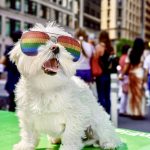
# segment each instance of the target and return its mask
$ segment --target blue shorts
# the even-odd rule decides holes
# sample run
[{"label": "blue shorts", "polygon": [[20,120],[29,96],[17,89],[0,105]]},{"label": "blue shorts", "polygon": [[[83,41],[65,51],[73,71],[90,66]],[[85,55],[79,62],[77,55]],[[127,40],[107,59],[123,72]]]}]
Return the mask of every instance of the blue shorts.
[{"label": "blue shorts", "polygon": [[150,73],[148,76],[148,88],[150,92]]},{"label": "blue shorts", "polygon": [[76,75],[77,76],[84,80],[86,82],[91,82],[92,81],[92,77],[91,70],[77,70]]}]

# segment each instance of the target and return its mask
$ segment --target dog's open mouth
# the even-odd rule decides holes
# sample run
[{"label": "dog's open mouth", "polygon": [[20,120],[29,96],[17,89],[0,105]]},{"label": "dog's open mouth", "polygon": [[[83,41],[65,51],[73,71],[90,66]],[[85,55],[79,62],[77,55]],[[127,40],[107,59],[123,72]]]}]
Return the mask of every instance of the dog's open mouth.
[{"label": "dog's open mouth", "polygon": [[43,69],[45,73],[52,75],[54,75],[58,72],[59,68],[59,62],[56,58],[52,58],[44,62],[43,67],[42,65],[42,69]]}]

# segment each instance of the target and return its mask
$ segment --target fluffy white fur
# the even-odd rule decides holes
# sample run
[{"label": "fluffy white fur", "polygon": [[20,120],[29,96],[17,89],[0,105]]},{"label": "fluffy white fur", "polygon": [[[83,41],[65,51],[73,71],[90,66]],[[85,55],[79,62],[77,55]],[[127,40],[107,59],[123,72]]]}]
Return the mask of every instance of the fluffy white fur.
[{"label": "fluffy white fur", "polygon": [[[97,102],[95,98],[87,85],[83,81],[78,78],[74,76],[76,69],[77,63],[72,61],[73,57],[66,51],[64,47],[58,44],[60,51],[57,57],[58,57],[60,65],[59,70],[56,75],[49,75],[44,72],[41,67],[45,60],[49,59],[53,56],[49,49],[54,43],[50,41],[45,45],[39,48],[39,52],[37,56],[27,56],[22,53],[20,46],[20,40],[15,46],[11,52],[10,55],[11,60],[16,64],[21,74],[21,78],[16,88],[16,92],[17,114],[19,118],[20,125],[21,131],[20,135],[22,140],[14,146],[13,150],[34,150],[38,143],[39,139],[41,133],[45,133],[51,137],[58,138],[60,137],[62,143],[59,150],[81,150],[84,145],[90,143],[95,144],[96,141],[99,141],[100,146],[104,148],[112,148],[116,147],[121,143],[114,130],[114,128],[109,120],[109,117],[103,109]],[[35,31],[50,32],[47,34],[52,35],[49,33],[54,32],[63,35],[72,36],[67,33],[61,28],[57,26],[53,23],[49,23],[45,26],[38,24],[30,30]],[[90,126],[93,130],[94,138],[90,141],[82,142],[82,139],[85,135],[85,130]]]}]

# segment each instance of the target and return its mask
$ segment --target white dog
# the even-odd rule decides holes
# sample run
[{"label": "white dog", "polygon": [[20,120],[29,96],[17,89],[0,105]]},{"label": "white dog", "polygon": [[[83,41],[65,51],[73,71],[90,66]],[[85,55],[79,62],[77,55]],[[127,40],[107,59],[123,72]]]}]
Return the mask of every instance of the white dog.
[{"label": "white dog", "polygon": [[[16,92],[17,114],[19,118],[21,133],[21,141],[14,146],[13,150],[34,150],[38,143],[39,137],[42,132],[53,138],[61,138],[61,143],[60,150],[81,150],[85,144],[98,144],[104,148],[115,148],[121,143],[112,126],[108,116],[101,106],[97,103],[95,98],[87,85],[80,79],[74,76],[76,69],[78,63],[73,61],[74,57],[70,52],[66,50],[65,46],[57,41],[60,36],[72,37],[72,36],[64,31],[64,30],[53,23],[48,23],[46,27],[40,24],[35,25],[35,27],[24,33],[39,33],[36,40],[36,35],[32,36],[24,35],[20,41],[18,41],[10,54],[10,58],[17,66],[21,74],[21,78],[16,88]],[[46,43],[41,45],[30,51],[28,47],[24,46],[24,42],[28,42],[29,48],[35,42],[38,38],[40,39],[41,34],[46,36]],[[28,48],[26,52],[24,51]]]}]

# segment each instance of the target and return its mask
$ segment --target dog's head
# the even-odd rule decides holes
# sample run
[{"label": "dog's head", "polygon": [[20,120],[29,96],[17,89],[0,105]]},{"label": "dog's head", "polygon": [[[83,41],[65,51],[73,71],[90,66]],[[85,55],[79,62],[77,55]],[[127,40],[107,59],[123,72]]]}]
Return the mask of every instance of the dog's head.
[{"label": "dog's head", "polygon": [[46,27],[40,24],[37,24],[29,31],[24,32],[21,38],[16,44],[12,51],[10,53],[10,59],[16,64],[18,69],[23,76],[28,77],[33,77],[33,78],[40,75],[53,76],[60,76],[69,77],[74,75],[76,71],[77,61],[79,57],[80,53],[80,46],[79,42],[75,40],[72,36],[54,23],[48,23]]}]

